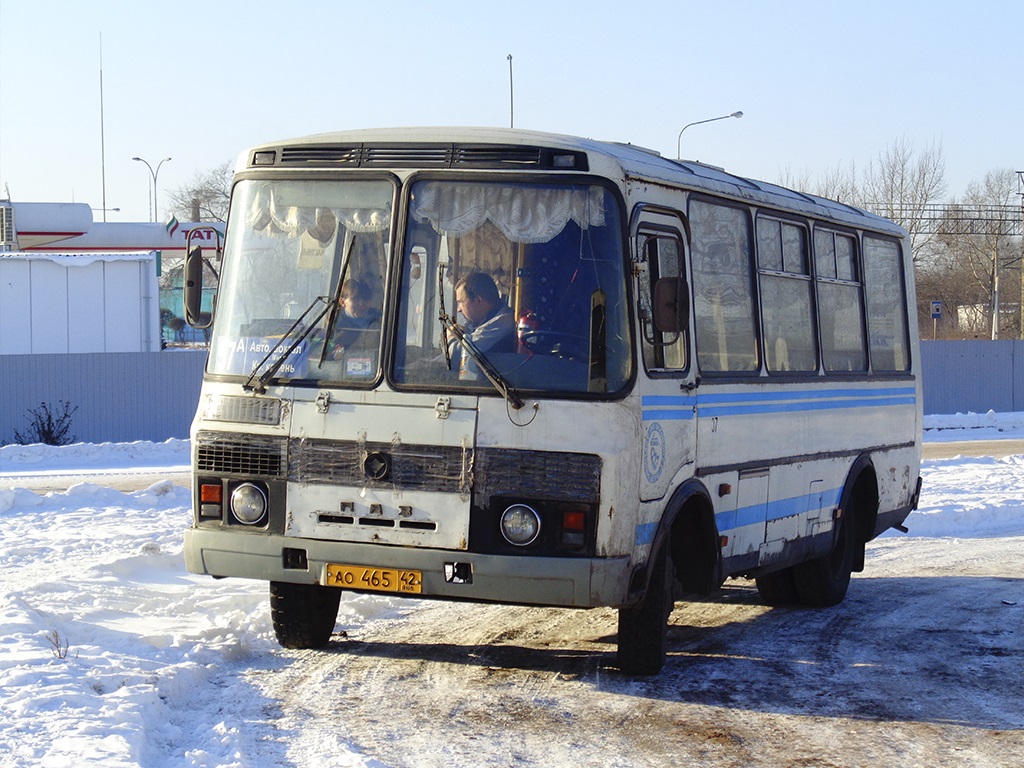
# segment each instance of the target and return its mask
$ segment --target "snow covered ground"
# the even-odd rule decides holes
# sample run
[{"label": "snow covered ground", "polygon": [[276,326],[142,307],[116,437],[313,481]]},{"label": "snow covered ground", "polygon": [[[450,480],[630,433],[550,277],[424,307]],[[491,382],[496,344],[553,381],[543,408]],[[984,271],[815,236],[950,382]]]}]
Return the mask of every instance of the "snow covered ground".
[{"label": "snow covered ground", "polygon": [[[101,484],[104,470],[187,466],[189,442],[0,447],[0,766],[206,766],[645,765],[915,765],[1019,765],[1024,759],[1024,709],[1020,697],[1024,647],[1024,455],[925,461],[922,507],[909,518],[910,535],[888,534],[870,545],[866,572],[857,576],[846,604],[830,613],[765,609],[748,584],[729,586],[719,600],[680,606],[673,616],[667,672],[652,682],[624,680],[600,661],[613,652],[614,613],[421,603],[386,597],[343,596],[336,643],[324,653],[284,651],[272,639],[266,584],[192,576],[183,569],[182,533],[190,521],[189,490],[166,479],[128,494]],[[973,414],[926,418],[925,441],[1024,438],[1024,414]],[[62,492],[39,493],[5,483],[4,475],[93,473]]]}]

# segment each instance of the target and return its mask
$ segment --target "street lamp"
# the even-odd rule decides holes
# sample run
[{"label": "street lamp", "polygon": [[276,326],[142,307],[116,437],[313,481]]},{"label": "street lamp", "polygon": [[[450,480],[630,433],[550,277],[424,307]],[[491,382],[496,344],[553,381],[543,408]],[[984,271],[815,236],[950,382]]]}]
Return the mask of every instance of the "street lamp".
[{"label": "street lamp", "polygon": [[744,115],[742,111],[737,111],[730,114],[708,119],[692,122],[683,126],[679,133],[677,141],[677,159],[681,159],[681,141],[682,133],[689,127],[695,125],[731,118],[740,118]]},{"label": "street lamp", "polygon": [[157,205],[157,179],[160,169],[164,162],[170,161],[173,158],[169,157],[163,158],[157,165],[155,171],[148,161],[140,157],[133,157],[132,160],[142,162],[146,165],[150,172],[152,179],[152,219],[155,223],[158,210]]}]

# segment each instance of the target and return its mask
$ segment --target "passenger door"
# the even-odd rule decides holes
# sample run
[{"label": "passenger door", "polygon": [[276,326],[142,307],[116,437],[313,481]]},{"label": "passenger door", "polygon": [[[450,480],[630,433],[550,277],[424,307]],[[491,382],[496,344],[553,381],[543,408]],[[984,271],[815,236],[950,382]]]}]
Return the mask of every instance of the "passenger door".
[{"label": "passenger door", "polygon": [[632,228],[640,337],[643,367],[639,377],[642,417],[642,455],[641,501],[660,499],[670,492],[682,468],[695,460],[695,404],[691,356],[690,294],[686,268],[687,252],[683,216],[679,212],[644,207],[635,217]]}]

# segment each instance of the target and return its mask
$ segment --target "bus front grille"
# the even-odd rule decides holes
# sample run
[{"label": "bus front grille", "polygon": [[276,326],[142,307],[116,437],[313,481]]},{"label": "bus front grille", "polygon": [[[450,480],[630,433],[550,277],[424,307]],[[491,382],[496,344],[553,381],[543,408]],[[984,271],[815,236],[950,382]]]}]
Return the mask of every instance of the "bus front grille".
[{"label": "bus front grille", "polygon": [[398,443],[381,443],[303,439],[292,439],[289,446],[288,480],[316,484],[332,484],[351,487],[386,488],[457,493],[467,493],[470,487],[473,457],[473,449],[459,447],[406,445]]},{"label": "bus front grille", "polygon": [[600,497],[601,460],[597,455],[493,448],[476,449],[460,447],[304,439],[292,439],[289,446],[288,479],[296,482],[402,490],[431,491],[465,494],[471,491],[478,502],[487,505],[492,495],[525,494],[531,497],[597,503]]},{"label": "bus front grille", "polygon": [[279,478],[284,476],[286,441],[281,438],[255,435],[244,435],[203,431],[196,436],[196,453],[195,468],[197,473],[274,478]]}]

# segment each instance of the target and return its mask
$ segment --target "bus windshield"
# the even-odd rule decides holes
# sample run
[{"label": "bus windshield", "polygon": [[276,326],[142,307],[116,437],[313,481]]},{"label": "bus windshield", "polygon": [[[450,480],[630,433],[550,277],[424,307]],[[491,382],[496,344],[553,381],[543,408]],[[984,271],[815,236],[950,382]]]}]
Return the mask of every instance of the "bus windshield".
[{"label": "bus windshield", "polygon": [[384,180],[242,180],[234,188],[217,312],[218,318],[210,350],[209,373],[256,376],[271,372],[277,379],[334,381],[369,387],[377,378],[394,183]]},{"label": "bus windshield", "polygon": [[601,185],[424,180],[414,183],[410,191],[400,286],[399,310],[393,378],[398,387],[490,390],[495,378],[514,391],[608,394],[623,390],[632,374],[620,212],[614,196]]}]

